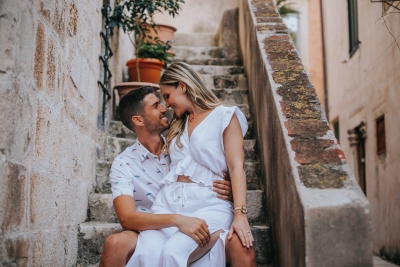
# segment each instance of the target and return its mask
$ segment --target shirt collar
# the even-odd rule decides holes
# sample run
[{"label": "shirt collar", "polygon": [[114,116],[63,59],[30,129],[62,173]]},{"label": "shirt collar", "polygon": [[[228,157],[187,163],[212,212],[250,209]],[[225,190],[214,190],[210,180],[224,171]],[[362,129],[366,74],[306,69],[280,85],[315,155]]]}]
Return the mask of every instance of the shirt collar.
[{"label": "shirt collar", "polygon": [[[137,152],[138,153],[141,160],[143,162],[144,160],[149,158],[148,156],[150,153],[145,146],[142,145],[138,139],[137,139],[135,143],[135,147]],[[163,138],[164,144],[166,140],[164,136],[162,134],[161,137]],[[163,152],[160,154],[164,154]]]}]

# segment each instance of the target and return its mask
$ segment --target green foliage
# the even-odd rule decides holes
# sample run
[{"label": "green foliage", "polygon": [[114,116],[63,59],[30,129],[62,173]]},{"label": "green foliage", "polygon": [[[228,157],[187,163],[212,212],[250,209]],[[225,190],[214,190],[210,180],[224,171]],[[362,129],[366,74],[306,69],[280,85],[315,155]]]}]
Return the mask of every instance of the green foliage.
[{"label": "green foliage", "polygon": [[153,28],[157,27],[153,20],[154,14],[167,12],[171,16],[175,17],[181,8],[181,4],[183,4],[185,0],[123,0],[121,3],[114,7],[114,11],[111,17],[111,28],[118,26],[122,28],[127,33],[134,33],[135,37],[135,45],[138,44],[148,36],[149,29],[142,25],[148,25]]},{"label": "green foliage", "polygon": [[138,47],[138,57],[141,58],[151,58],[158,59],[164,62],[165,63],[164,67],[166,68],[167,67],[167,63],[171,63],[172,61],[172,55],[166,51],[172,48],[171,47],[170,42],[165,43],[160,40],[155,40],[155,42],[142,42]]},{"label": "green foliage", "polygon": [[276,5],[278,10],[278,11],[282,17],[285,17],[290,14],[299,14],[299,12],[295,9],[291,7],[292,3],[287,3],[286,0],[278,0]]}]

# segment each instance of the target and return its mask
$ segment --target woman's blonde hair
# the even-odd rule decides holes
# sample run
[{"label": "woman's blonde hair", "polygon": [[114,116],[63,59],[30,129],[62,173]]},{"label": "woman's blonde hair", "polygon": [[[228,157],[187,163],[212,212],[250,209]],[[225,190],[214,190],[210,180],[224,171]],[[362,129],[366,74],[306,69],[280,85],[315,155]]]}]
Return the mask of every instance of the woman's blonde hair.
[{"label": "woman's blonde hair", "polygon": [[[182,62],[178,62],[170,65],[163,74],[160,79],[160,85],[172,85],[177,86],[178,82],[183,82],[187,85],[186,93],[189,98],[196,107],[201,110],[209,110],[214,108],[221,104],[218,98],[207,87],[200,74],[198,73],[187,64]],[[173,138],[177,135],[177,141],[176,143],[181,149],[183,146],[180,141],[180,137],[182,134],[186,123],[187,113],[186,113],[179,117],[174,114],[166,137],[166,142],[163,148],[164,153],[168,153],[170,144]]]}]

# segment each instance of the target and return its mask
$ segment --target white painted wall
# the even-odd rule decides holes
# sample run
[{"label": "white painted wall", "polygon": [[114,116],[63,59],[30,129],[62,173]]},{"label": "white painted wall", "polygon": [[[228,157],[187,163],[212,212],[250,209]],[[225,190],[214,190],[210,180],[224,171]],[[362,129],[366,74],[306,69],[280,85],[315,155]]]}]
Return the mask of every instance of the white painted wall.
[{"label": "white painted wall", "polygon": [[[374,253],[379,253],[380,249],[384,247],[392,252],[400,250],[400,233],[399,229],[400,221],[400,175],[398,165],[400,161],[400,109],[398,108],[400,101],[400,49],[397,45],[380,18],[382,14],[382,4],[368,1],[358,1],[359,37],[361,43],[359,48],[350,59],[349,52],[347,0],[336,1],[324,0],[324,11],[328,74],[328,81],[330,120],[339,119],[341,146],[349,162],[353,162],[347,131],[357,126],[361,121],[365,121],[367,126],[366,153],[366,164],[367,196],[371,207],[374,249]],[[385,115],[387,152],[383,155],[377,156],[376,149],[376,134],[375,119],[384,114]],[[400,43],[400,14],[391,14],[386,17],[388,27]]]}]

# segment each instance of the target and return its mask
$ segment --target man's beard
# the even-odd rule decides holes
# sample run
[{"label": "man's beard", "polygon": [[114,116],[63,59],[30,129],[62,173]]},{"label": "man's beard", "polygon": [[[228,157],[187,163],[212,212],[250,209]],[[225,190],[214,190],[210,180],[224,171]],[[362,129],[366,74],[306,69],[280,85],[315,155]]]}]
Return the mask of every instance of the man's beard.
[{"label": "man's beard", "polygon": [[169,124],[165,126],[166,125],[163,125],[159,119],[157,122],[158,123],[153,123],[147,116],[143,116],[146,128],[150,134],[159,135],[160,135],[169,128]]}]

